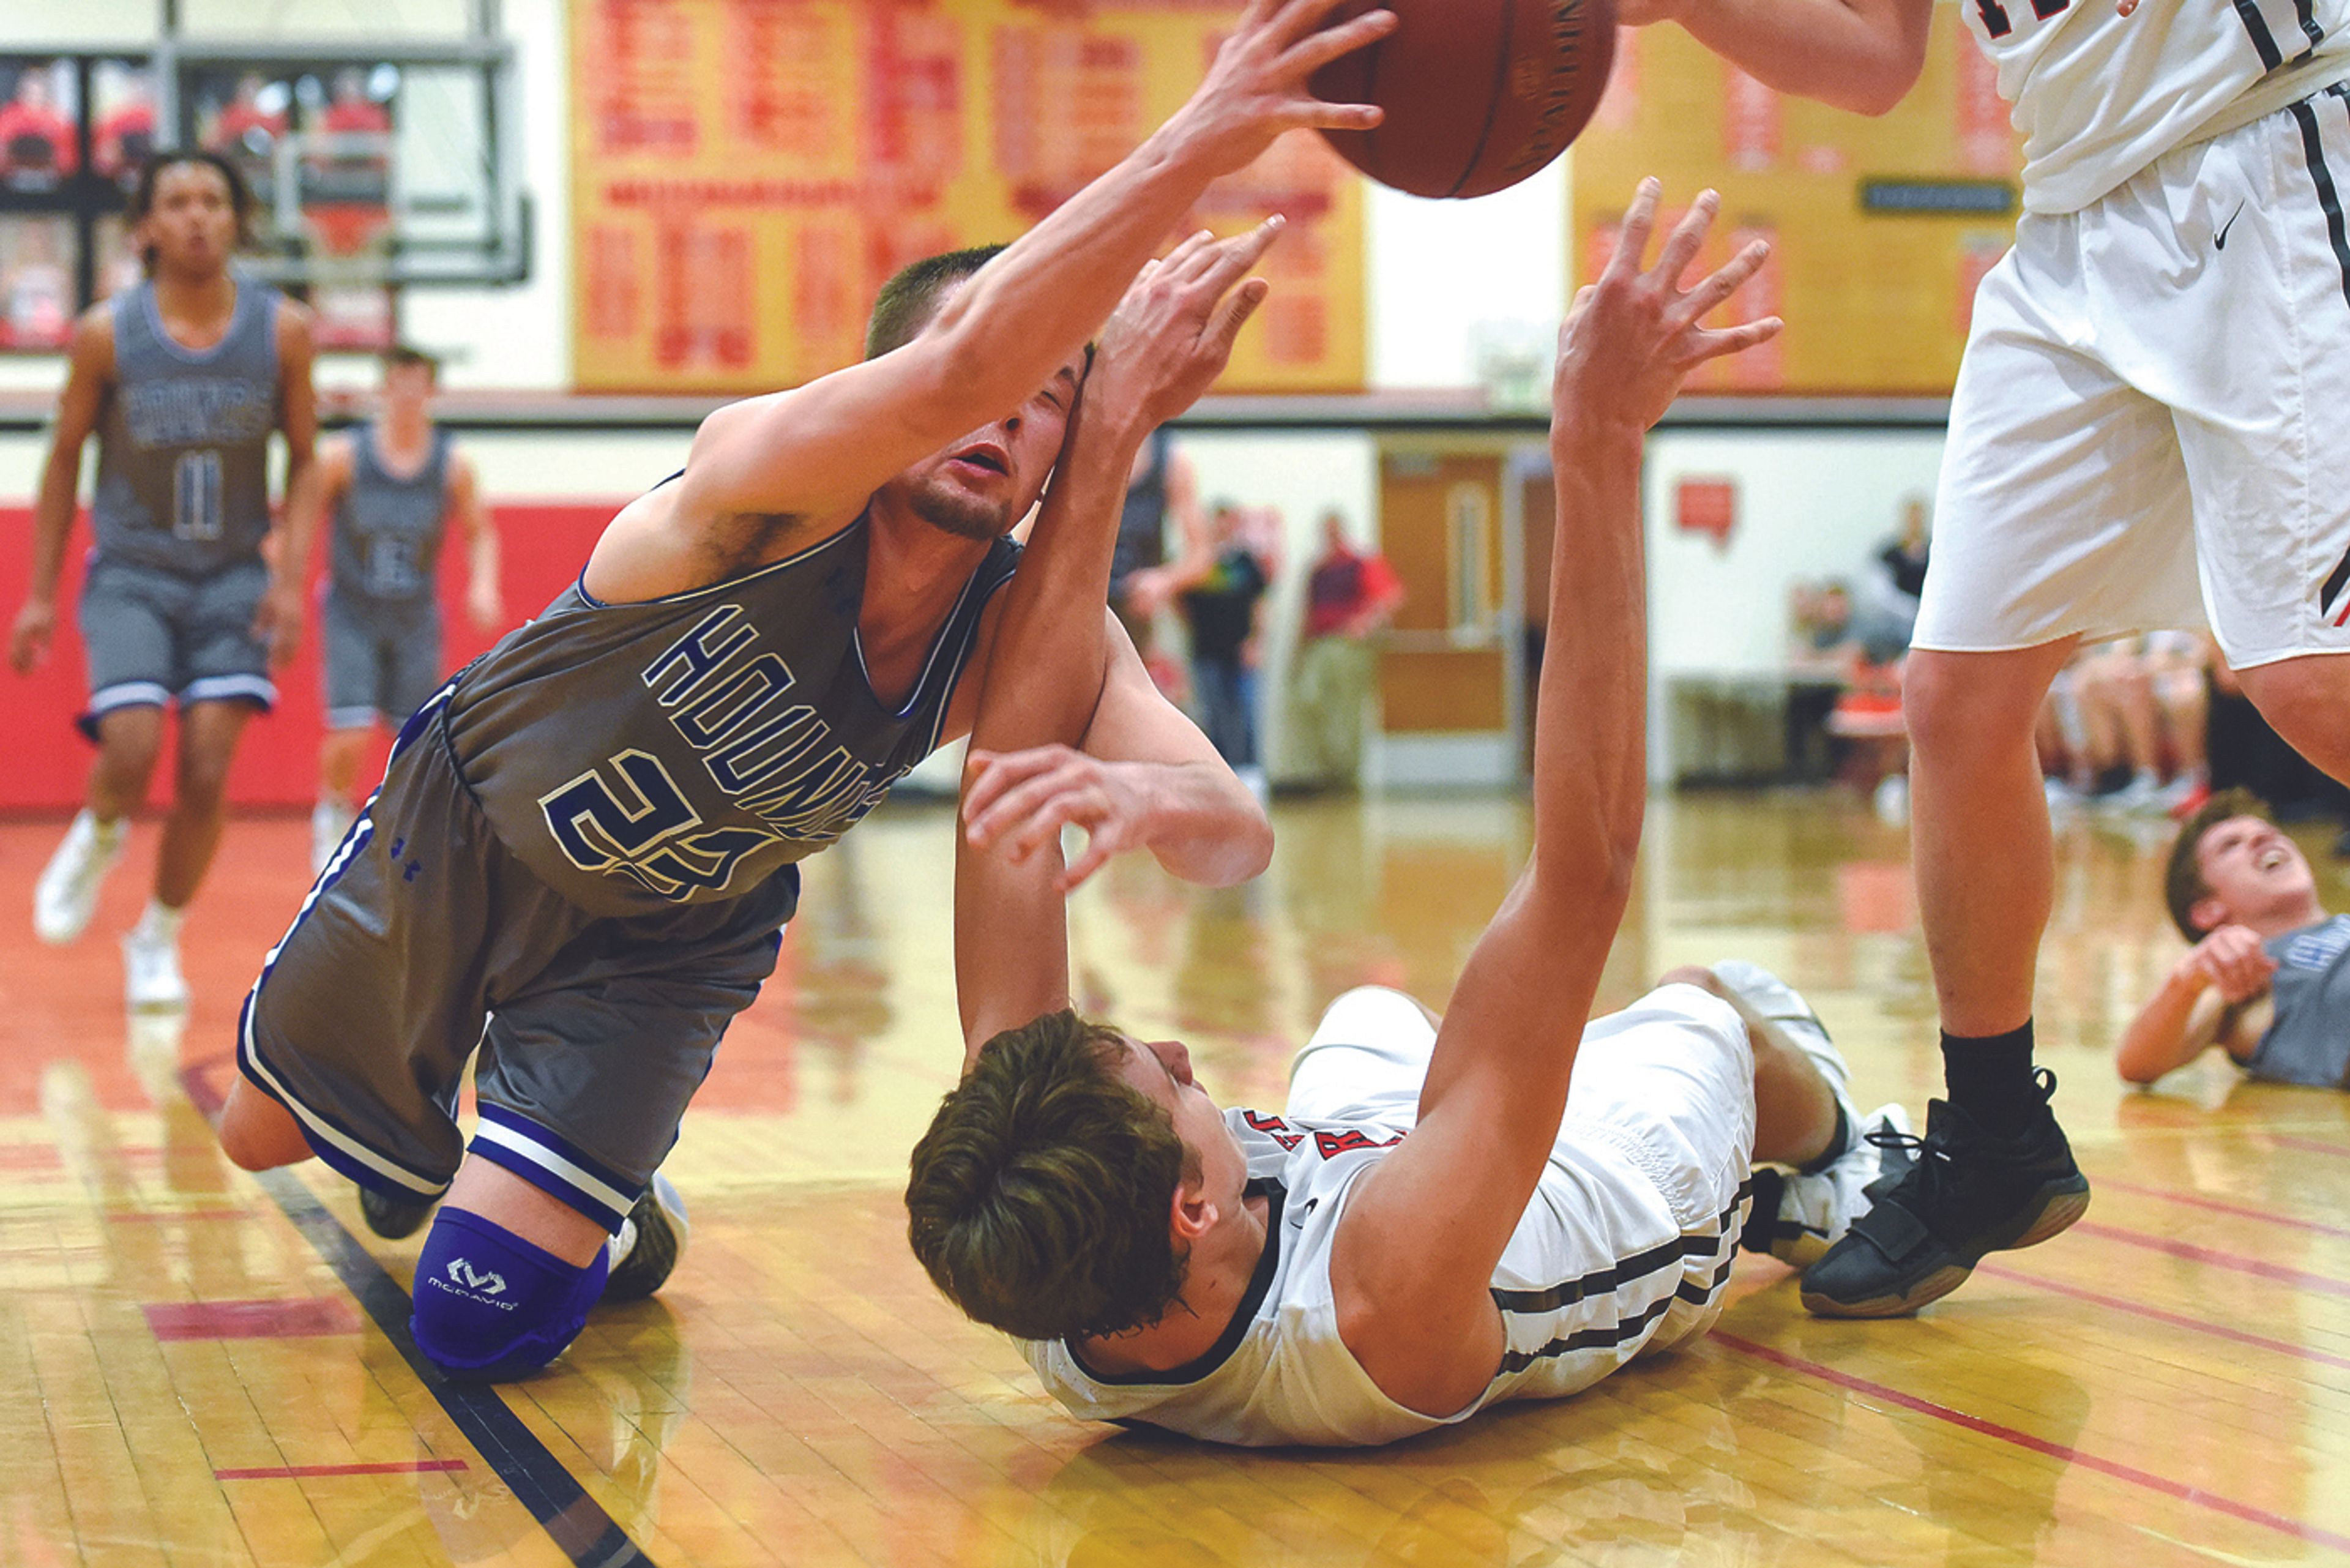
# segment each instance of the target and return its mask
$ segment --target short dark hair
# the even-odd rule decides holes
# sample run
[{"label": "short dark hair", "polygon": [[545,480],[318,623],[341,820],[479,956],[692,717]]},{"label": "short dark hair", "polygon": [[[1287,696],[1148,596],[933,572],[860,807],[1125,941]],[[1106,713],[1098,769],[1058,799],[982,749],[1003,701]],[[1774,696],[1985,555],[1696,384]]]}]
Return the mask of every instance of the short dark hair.
[{"label": "short dark hair", "polygon": [[379,358],[383,369],[387,372],[403,368],[421,367],[437,382],[441,368],[441,359],[430,352],[406,343],[395,343],[381,350]]},{"label": "short dark hair", "polygon": [[2232,788],[2215,794],[2184,822],[2172,846],[2166,868],[2164,887],[2167,908],[2182,936],[2190,943],[2199,942],[2209,932],[2196,923],[2191,913],[2195,905],[2213,894],[2199,867],[2199,846],[2204,837],[2223,822],[2250,815],[2274,823],[2272,808],[2247,789]]},{"label": "short dark hair", "polygon": [[[240,247],[252,242],[251,224],[257,204],[250,185],[233,161],[220,153],[207,150],[167,149],[153,152],[141,163],[126,213],[127,222],[134,226],[151,213],[161,175],[171,167],[196,164],[214,170],[224,181],[236,223],[236,243]],[[151,249],[142,255],[142,264],[152,267]]]},{"label": "short dark hair", "polygon": [[1108,1334],[1156,1323],[1182,1291],[1189,1260],[1168,1233],[1171,1201],[1182,1179],[1199,1170],[1166,1109],[1118,1076],[1128,1049],[1120,1033],[1064,1009],[989,1040],[964,1082],[948,1096],[913,1154],[906,1198],[911,1248],[939,1289],[972,1319],[1031,1340]]},{"label": "short dark hair", "polygon": [[883,285],[871,308],[865,342],[865,358],[873,359],[901,347],[920,334],[936,311],[938,297],[949,286],[973,275],[1006,246],[996,244],[963,249],[926,257],[902,268]]}]

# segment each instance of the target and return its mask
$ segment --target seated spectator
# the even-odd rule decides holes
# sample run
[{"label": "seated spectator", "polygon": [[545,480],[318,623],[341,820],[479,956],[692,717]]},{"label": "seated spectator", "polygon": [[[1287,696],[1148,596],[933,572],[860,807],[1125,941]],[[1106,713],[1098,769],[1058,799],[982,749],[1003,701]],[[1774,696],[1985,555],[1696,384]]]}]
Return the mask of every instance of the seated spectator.
[{"label": "seated spectator", "polygon": [[2210,794],[2206,758],[2207,706],[2203,673],[2209,657],[2201,639],[2188,633],[2165,633],[2082,648],[2052,688],[2050,704],[2064,741],[2064,767],[2061,774],[2043,752],[2052,806],[2085,802],[2102,810],[2184,816]]},{"label": "seated spectator", "polygon": [[2166,877],[2166,897],[2173,919],[2192,946],[2123,1035],[2116,1064],[2125,1080],[2147,1085],[2217,1045],[2255,1078],[2339,1089],[2350,1075],[2350,916],[2330,914],[2321,902],[2310,864],[2258,799],[2240,790],[2217,794],[2188,819],[2173,846]]},{"label": "seated spectator", "polygon": [[1306,589],[1304,632],[1290,688],[1292,727],[1301,773],[1319,785],[1350,788],[1359,783],[1364,709],[1377,672],[1375,639],[1404,600],[1403,583],[1378,552],[1358,553],[1347,539],[1343,515],[1332,509],[1323,515],[1324,551],[1312,567]]}]

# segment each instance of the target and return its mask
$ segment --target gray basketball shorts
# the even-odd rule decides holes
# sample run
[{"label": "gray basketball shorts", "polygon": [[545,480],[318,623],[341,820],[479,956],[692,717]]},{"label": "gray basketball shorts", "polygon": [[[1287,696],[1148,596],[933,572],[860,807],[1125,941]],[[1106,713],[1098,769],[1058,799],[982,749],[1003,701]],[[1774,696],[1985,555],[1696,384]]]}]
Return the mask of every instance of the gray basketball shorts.
[{"label": "gray basketball shorts", "polygon": [[[546,888],[502,846],[460,774],[443,729],[446,687],[402,727],[384,783],[313,887],[286,934],[270,952],[242,1012],[237,1054],[244,1076],[293,1114],[316,1155],[359,1184],[409,1199],[443,1194],[466,1151],[502,1166],[616,1231],[675,1142],[683,1111],[711,1067],[721,1036],[771,972],[798,892],[796,867],[788,867],[739,898],[640,917],[592,917]],[[468,1147],[455,1119],[461,1081],[475,1052],[480,1122]]]},{"label": "gray basketball shorts", "polygon": [[90,696],[77,726],[95,742],[99,717],[120,708],[221,701],[245,701],[266,711],[276,700],[265,646],[252,635],[252,623],[269,580],[267,566],[257,558],[235,563],[203,576],[185,576],[156,567],[93,556],[77,611],[87,660]]},{"label": "gray basketball shorts", "polygon": [[330,592],[325,598],[321,615],[326,725],[331,730],[369,728],[379,719],[395,730],[429,700],[442,681],[442,629],[438,606],[429,600],[416,607],[380,607]]}]

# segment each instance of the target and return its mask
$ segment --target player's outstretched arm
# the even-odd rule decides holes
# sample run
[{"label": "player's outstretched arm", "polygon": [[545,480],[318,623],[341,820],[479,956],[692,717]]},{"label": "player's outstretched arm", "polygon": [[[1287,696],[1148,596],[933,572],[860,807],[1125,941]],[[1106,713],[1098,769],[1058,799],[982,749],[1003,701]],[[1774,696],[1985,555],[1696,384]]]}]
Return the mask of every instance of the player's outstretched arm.
[{"label": "player's outstretched arm", "polygon": [[100,304],[79,317],[68,351],[67,382],[60,399],[35,507],[31,570],[26,596],[12,627],[8,652],[9,663],[17,673],[28,673],[45,662],[54,635],[57,589],[75,514],[82,449],[95,427],[114,379],[115,357],[110,307]]},{"label": "player's outstretched arm", "polygon": [[1322,65],[1392,30],[1392,14],[1376,10],[1331,28],[1320,28],[1338,0],[1253,0],[1192,97],[1134,153],[1084,189],[971,278],[914,343],[793,390],[728,405],[706,419],[691,450],[681,500],[684,515],[698,519],[785,515],[839,525],[890,475],[1028,399],[1100,328],[1141,265],[1212,180],[1246,165],[1284,131],[1302,127],[1358,129],[1378,123],[1374,107],[1328,104],[1312,97],[1306,79]]},{"label": "player's outstretched arm", "polygon": [[1934,0],[1625,0],[1618,16],[1628,26],[1676,20],[1707,47],[1773,88],[1862,114],[1880,116],[1898,105],[1922,73],[1931,24]]},{"label": "player's outstretched arm", "polygon": [[1646,627],[1638,478],[1645,435],[1696,364],[1763,342],[1780,327],[1773,318],[1716,332],[1700,325],[1762,264],[1767,249],[1758,244],[1685,294],[1679,286],[1720,203],[1708,191],[1667,240],[1655,267],[1642,268],[1660,192],[1645,181],[1625,218],[1617,253],[1598,282],[1579,293],[1560,337],[1551,440],[1558,504],[1546,648],[1535,716],[1533,856],[1465,966],[1440,1028],[1413,1133],[1357,1188],[1340,1224],[1330,1265],[1341,1334],[1366,1370],[1394,1399],[1431,1415],[1451,1415],[1488,1383],[1499,1363],[1503,1329],[1486,1286],[1544,1167],[1560,1124],[1577,1045],[1630,888],[1645,805]]},{"label": "player's outstretched arm", "polygon": [[2276,965],[2265,953],[2257,933],[2243,926],[2229,925],[2215,929],[2183,955],[2153,997],[2126,1028],[2116,1051],[2117,1074],[2126,1082],[2149,1085],[2219,1044],[2238,1060],[2248,1060],[2274,1014],[2270,985]]},{"label": "player's outstretched arm", "polygon": [[1266,293],[1263,282],[1243,277],[1279,230],[1270,225],[1227,243],[1197,234],[1139,277],[1107,329],[1074,410],[1064,458],[983,650],[957,844],[955,948],[958,991],[969,1054],[1000,1033],[1067,1004],[1067,969],[1059,826],[1073,821],[1091,834],[1090,857],[1144,829],[1130,817],[1133,803],[1113,785],[1066,783],[1063,778],[1103,699],[1108,617],[1104,610],[1120,499],[1139,445],[1157,425],[1191,404],[1223,367],[1237,332]]}]

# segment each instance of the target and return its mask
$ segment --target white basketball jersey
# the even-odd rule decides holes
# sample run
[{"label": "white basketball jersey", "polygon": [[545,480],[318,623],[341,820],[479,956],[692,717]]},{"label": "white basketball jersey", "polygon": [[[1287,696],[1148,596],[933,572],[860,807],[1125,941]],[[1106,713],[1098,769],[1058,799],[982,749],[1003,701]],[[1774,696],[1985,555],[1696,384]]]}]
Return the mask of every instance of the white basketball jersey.
[{"label": "white basketball jersey", "polygon": [[2225,133],[2350,75],[2350,0],[2143,0],[2131,16],[2118,16],[2116,0],[1959,0],[1963,16],[1997,67],[2000,92],[2013,107],[2013,122],[2025,140],[2024,206],[2035,213],[2068,213],[2088,206],[2178,146]]},{"label": "white basketball jersey", "polygon": [[1587,1126],[1557,1149],[1492,1279],[1507,1344],[1500,1370],[1479,1399],[1447,1418],[1402,1407],[1380,1390],[1341,1340],[1328,1266],[1349,1188],[1401,1139],[1410,1124],[1409,1099],[1395,1120],[1312,1121],[1245,1110],[1223,1113],[1247,1156],[1251,1194],[1267,1198],[1267,1242],[1254,1275],[1221,1340],[1194,1363],[1170,1370],[1119,1374],[1088,1370],[1066,1342],[1016,1342],[1049,1393],[1081,1419],[1140,1423],[1222,1444],[1351,1446],[1383,1444],[1461,1419],[1500,1399],[1563,1397],[1592,1385],[1642,1352],[1682,1340],[1711,1324],[1735,1251],[1739,1217],[1736,1205],[1695,1232],[1683,1232],[1653,1181],[1640,1171],[1641,1150]]}]

